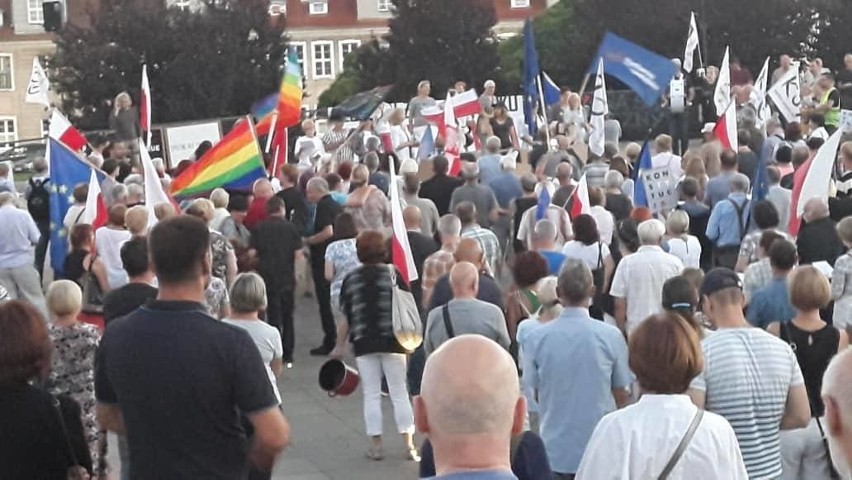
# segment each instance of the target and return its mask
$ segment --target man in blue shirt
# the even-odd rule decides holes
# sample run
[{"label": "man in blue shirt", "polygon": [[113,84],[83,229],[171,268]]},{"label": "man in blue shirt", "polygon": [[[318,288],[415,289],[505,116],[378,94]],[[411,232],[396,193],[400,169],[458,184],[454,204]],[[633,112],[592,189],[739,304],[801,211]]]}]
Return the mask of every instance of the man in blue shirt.
[{"label": "man in blue shirt", "polygon": [[554,222],[546,218],[541,218],[535,225],[532,235],[532,249],[542,255],[547,262],[550,275],[558,275],[561,268],[566,258],[564,254],[556,248],[557,228]]},{"label": "man in blue shirt", "polygon": [[748,229],[749,217],[749,202],[747,195],[749,188],[749,181],[747,176],[737,172],[731,179],[731,192],[725,200],[719,201],[713,208],[707,226],[706,234],[708,239],[713,242],[713,266],[733,269],[736,264],[739,253],[740,244]]},{"label": "man in blue shirt", "polygon": [[496,177],[500,174],[500,170],[501,156],[499,152],[501,144],[499,138],[495,136],[491,136],[486,140],[484,153],[477,161],[480,173],[479,174],[480,183],[487,185]]},{"label": "man in blue shirt", "polygon": [[750,301],[746,317],[750,324],[764,330],[769,324],[774,322],[787,323],[795,317],[796,312],[790,303],[787,288],[787,277],[797,262],[797,250],[794,244],[786,240],[781,239],[773,242],[768,254],[773,277],[769,284],[757,290]]},{"label": "man in blue shirt", "polygon": [[620,331],[614,327],[590,318],[588,311],[589,300],[594,290],[592,273],[582,260],[568,259],[563,266],[558,279],[557,291],[565,308],[560,317],[534,330],[525,346],[523,379],[537,394],[540,409],[541,433],[556,480],[573,478],[594,428],[603,416],[628,403],[628,388],[633,378],[629,371],[627,345]]},{"label": "man in blue shirt", "polygon": [[506,245],[511,237],[512,227],[512,219],[511,215],[512,203],[517,199],[522,197],[524,193],[522,187],[520,178],[516,172],[517,164],[515,157],[511,155],[507,155],[500,160],[500,168],[501,172],[489,181],[488,185],[493,192],[498,204],[499,210],[497,219],[492,226],[492,230],[496,234],[501,245]]},{"label": "man in blue shirt", "polygon": [[721,172],[716,176],[708,181],[705,190],[704,202],[711,208],[715,207],[716,203],[722,201],[729,195],[731,188],[731,182],[735,174],[738,173],[738,163],[736,153],[730,150],[727,150],[721,153],[720,160]]},{"label": "man in blue shirt", "polygon": [[31,304],[46,316],[47,312],[40,279],[37,271],[33,265],[33,257],[30,252],[32,247],[40,241],[41,234],[31,215],[25,210],[17,208],[14,200],[15,194],[3,191],[0,195],[0,225],[4,225],[0,232],[0,282],[6,289],[11,299],[18,299]]}]

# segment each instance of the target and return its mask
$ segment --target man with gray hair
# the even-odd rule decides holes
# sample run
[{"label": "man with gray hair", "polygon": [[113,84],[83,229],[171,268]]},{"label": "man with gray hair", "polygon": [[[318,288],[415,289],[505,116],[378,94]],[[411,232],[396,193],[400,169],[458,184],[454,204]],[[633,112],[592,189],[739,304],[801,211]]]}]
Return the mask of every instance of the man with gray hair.
[{"label": "man with gray hair", "polygon": [[497,272],[502,263],[501,247],[497,236],[490,230],[482,227],[477,221],[477,207],[471,202],[465,201],[458,204],[454,212],[461,222],[462,226],[462,237],[475,239],[480,245],[484,254],[488,270],[492,274]]},{"label": "man with gray hair", "polygon": [[838,353],[832,360],[825,372],[822,383],[822,397],[825,407],[825,428],[828,439],[832,461],[841,479],[847,480],[852,478],[852,349],[848,349]]},{"label": "man with gray hair", "polygon": [[713,206],[706,230],[707,238],[713,242],[713,265],[733,269],[736,264],[741,243],[747,232],[750,218],[750,204],[747,194],[750,184],[748,177],[741,173],[737,173],[732,176],[730,183],[730,192],[727,198],[717,203]]},{"label": "man with gray hair", "polygon": [[416,429],[428,437],[434,454],[435,479],[448,479],[510,480],[516,478],[511,470],[510,447],[512,436],[520,434],[523,428],[526,402],[520,391],[516,367],[510,355],[494,342],[478,335],[461,335],[448,341],[429,358],[424,371],[421,395],[413,398]]},{"label": "man with gray hair", "polygon": [[420,228],[423,234],[433,236],[437,231],[437,225],[439,218],[437,207],[432,200],[418,196],[420,188],[420,181],[417,174],[406,174],[403,179],[402,198],[403,206],[416,206],[420,211],[420,215],[421,223]]},{"label": "man with gray hair", "polygon": [[531,236],[532,244],[532,250],[537,252],[543,256],[548,264],[549,271],[551,275],[558,275],[566,256],[556,248],[557,229],[556,225],[550,219],[544,218],[536,223]]},{"label": "man with gray hair", "polygon": [[[537,221],[543,218],[549,219],[556,227],[557,236],[556,239],[556,246],[560,248],[567,242],[573,238],[573,229],[570,217],[567,210],[563,206],[552,203],[547,206],[542,215],[540,215],[538,203],[528,208],[523,214],[517,229],[516,239],[523,242],[529,249],[533,248],[533,242],[532,235]],[[535,191],[537,199],[541,194],[541,189],[546,188],[550,190],[553,197],[552,183],[545,181],[538,184]]]},{"label": "man with gray hair", "polygon": [[666,231],[665,226],[661,220],[651,219],[640,223],[637,229],[641,246],[636,253],[624,257],[617,267],[612,282],[610,293],[615,298],[615,319],[618,327],[626,337],[646,318],[662,311],[661,298],[664,283],[669,279],[680,274],[684,267],[681,259],[663,251],[660,246]]},{"label": "man with gray hair", "polygon": [[111,190],[111,197],[113,201],[112,205],[122,204],[127,205],[128,198],[129,194],[129,190],[127,185],[120,183],[113,186]]},{"label": "man with gray hair", "polygon": [[15,194],[3,191],[0,195],[0,225],[4,225],[0,230],[0,284],[5,287],[8,292],[10,299],[18,299],[34,305],[43,315],[47,315],[41,284],[37,270],[34,268],[30,251],[33,245],[38,244],[41,236],[39,229],[30,214],[16,207],[15,202]]},{"label": "man with gray hair", "polygon": [[369,176],[368,183],[379,188],[387,197],[389,190],[390,177],[386,173],[379,170],[380,166],[380,160],[378,156],[375,152],[370,152],[364,155],[363,164],[369,169]]},{"label": "man with gray hair", "polygon": [[483,153],[476,162],[479,169],[479,180],[482,185],[487,185],[501,172],[501,157],[500,152],[501,142],[499,137],[491,136],[486,140]]},{"label": "man with gray hair", "polygon": [[438,232],[441,243],[441,249],[427,257],[423,265],[422,292],[422,307],[428,306],[431,298],[432,291],[439,278],[448,273],[455,263],[454,253],[461,238],[461,222],[457,216],[451,214],[447,214],[440,218],[438,222]]},{"label": "man with gray hair", "polygon": [[803,221],[796,242],[800,264],[809,264],[821,261],[825,261],[833,266],[837,258],[845,253],[846,249],[840,239],[836,229],[836,222],[829,217],[829,207],[825,198],[811,198],[804,204]]},{"label": "man with gray hair", "polygon": [[537,395],[541,422],[540,430],[555,479],[571,479],[577,471],[587,443],[598,421],[607,414],[627,404],[629,396],[628,389],[633,377],[629,372],[627,345],[624,338],[616,328],[591,318],[587,310],[595,288],[591,271],[585,263],[576,259],[567,259],[558,277],[557,292],[565,308],[558,318],[532,331],[524,345],[523,382]]},{"label": "man with gray hair", "polygon": [[128,208],[139,205],[144,205],[145,201],[144,194],[145,196],[144,187],[137,183],[131,183],[127,185],[127,195],[126,204]]},{"label": "man with gray hair", "polygon": [[486,185],[478,184],[479,174],[479,166],[473,162],[465,162],[462,167],[462,178],[465,182],[465,184],[455,189],[452,194],[450,204],[450,208],[453,212],[459,204],[463,202],[470,202],[475,205],[477,213],[477,222],[484,228],[489,228],[497,218],[498,210],[498,206],[496,198],[493,191]]},{"label": "man with gray hair", "polygon": [[314,234],[303,239],[303,243],[310,248],[310,259],[315,290],[324,336],[322,345],[309,351],[311,355],[320,356],[328,355],[333,349],[336,343],[336,325],[331,307],[330,290],[330,283],[325,277],[325,253],[334,236],[333,224],[337,216],[343,210],[330,194],[328,184],[322,177],[313,177],[307,182],[305,192],[308,201],[316,206],[315,211],[313,229]]},{"label": "man with gray hair", "polygon": [[626,219],[630,214],[633,208],[632,201],[630,197],[624,194],[623,187],[625,179],[621,172],[614,170],[610,170],[607,174],[604,181],[605,195],[605,208],[612,213],[617,222]]}]

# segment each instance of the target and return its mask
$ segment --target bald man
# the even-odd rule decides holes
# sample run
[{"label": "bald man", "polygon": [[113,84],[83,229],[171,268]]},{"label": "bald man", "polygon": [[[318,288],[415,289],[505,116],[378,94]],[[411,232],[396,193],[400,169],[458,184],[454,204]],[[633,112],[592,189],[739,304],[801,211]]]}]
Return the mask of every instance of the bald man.
[{"label": "bald man", "polygon": [[[426,364],[420,396],[414,398],[415,423],[420,432],[428,436],[434,450],[434,460],[437,479],[511,480],[516,478],[510,468],[510,439],[512,435],[520,433],[523,427],[526,404],[524,397],[520,395],[517,372],[511,356],[492,341],[476,335],[462,335],[447,342],[430,357]],[[475,472],[475,476],[464,476],[466,472]]]},{"label": "bald man", "polygon": [[[822,386],[822,396],[825,407],[825,428],[828,438],[832,460],[841,479],[847,480],[852,478],[852,349],[848,349],[836,355],[829,365],[824,375]],[[415,402],[415,415],[417,406]]]},{"label": "bald man", "polygon": [[409,205],[403,211],[403,219],[406,227],[409,244],[412,254],[418,276],[417,280],[411,282],[410,286],[412,294],[417,303],[418,309],[421,308],[423,295],[422,288],[423,267],[427,258],[438,250],[439,246],[432,237],[421,232],[421,214],[420,210],[417,206]]},{"label": "bald man", "polygon": [[[475,238],[462,238],[459,242],[453,255],[456,262],[468,262],[475,266],[479,274],[479,288],[475,298],[496,305],[502,312],[503,306],[503,293],[499,286],[490,274],[481,245]],[[436,282],[429,299],[429,307],[430,311],[449,302],[453,297],[449,275],[443,275]]]},{"label": "bald man", "polygon": [[254,182],[252,190],[254,198],[249,206],[248,212],[243,223],[248,229],[253,230],[260,221],[267,219],[266,203],[274,194],[274,190],[269,180],[262,178]]},{"label": "bald man", "polygon": [[458,335],[469,334],[478,334],[495,341],[508,350],[511,343],[502,309],[476,298],[479,290],[480,274],[476,265],[466,261],[458,261],[451,270],[449,276],[449,282],[452,288],[453,299],[446,304],[430,311],[424,338],[424,350],[428,355],[446,341]]},{"label": "bald man", "polygon": [[800,264],[809,264],[824,260],[833,266],[837,258],[845,252],[845,248],[840,240],[836,230],[836,224],[829,216],[829,209],[826,199],[812,198],[805,203],[803,215],[803,222],[796,241]]}]

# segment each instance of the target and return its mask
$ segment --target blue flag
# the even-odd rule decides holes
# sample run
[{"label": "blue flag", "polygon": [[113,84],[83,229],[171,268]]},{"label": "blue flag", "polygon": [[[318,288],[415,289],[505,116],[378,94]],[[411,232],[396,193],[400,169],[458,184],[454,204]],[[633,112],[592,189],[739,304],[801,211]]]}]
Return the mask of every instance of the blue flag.
[{"label": "blue flag", "polygon": [[560,88],[556,84],[543,70],[541,75],[542,79],[542,91],[545,103],[548,107],[553,105],[559,103],[561,94]]},{"label": "blue flag", "polygon": [[252,116],[257,120],[259,120],[265,117],[274,111],[278,105],[279,93],[275,92],[254,103],[251,107]]},{"label": "blue flag", "polygon": [[539,194],[537,207],[536,212],[536,220],[540,220],[545,218],[547,213],[548,208],[551,203],[551,196],[548,188],[547,187],[546,183],[541,183],[541,190]]},{"label": "blue flag", "polygon": [[586,74],[594,75],[601,57],[604,57],[605,73],[615,77],[627,85],[649,106],[654,106],[669,87],[669,83],[676,73],[676,68],[670,59],[657,54],[614,34],[607,32]]},{"label": "blue flag", "polygon": [[643,145],[638,160],[637,165],[634,170],[634,180],[633,201],[634,207],[649,207],[649,203],[647,197],[645,185],[641,175],[643,171],[649,170],[653,168],[653,167],[649,142],[647,139]]},{"label": "blue flag", "polygon": [[420,145],[417,154],[416,160],[419,162],[429,159],[435,152],[434,137],[431,126],[429,126],[425,131],[420,141]]},{"label": "blue flag", "polygon": [[767,156],[761,155],[757,164],[754,179],[754,183],[752,186],[752,198],[754,202],[758,202],[764,200],[767,195],[769,187],[767,169]]},{"label": "blue flag", "polygon": [[523,86],[523,92],[524,96],[523,103],[525,123],[531,136],[535,136],[537,132],[537,126],[535,110],[539,100],[538,88],[536,83],[540,73],[540,69],[531,20],[527,19],[525,23],[523,32],[524,38]]},{"label": "blue flag", "polygon": [[50,211],[50,249],[51,265],[57,278],[61,278],[64,274],[64,261],[68,251],[68,237],[69,233],[64,226],[64,218],[70,206],[74,204],[73,191],[78,184],[88,184],[91,177],[92,165],[81,159],[61,143],[53,139],[49,139],[49,151],[50,181],[47,187],[50,193],[49,207]]}]

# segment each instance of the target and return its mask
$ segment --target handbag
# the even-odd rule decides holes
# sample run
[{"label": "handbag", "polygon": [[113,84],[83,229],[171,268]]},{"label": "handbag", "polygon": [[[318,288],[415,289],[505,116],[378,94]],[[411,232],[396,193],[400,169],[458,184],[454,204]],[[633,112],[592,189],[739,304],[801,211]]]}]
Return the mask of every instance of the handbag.
[{"label": "handbag", "polygon": [[88,472],[84,467],[80,465],[69,436],[62,412],[58,397],[52,396],[52,403],[57,414],[62,432],[73,466],[69,467],[66,474],[66,480],[88,480],[91,478]]},{"label": "handbag", "polygon": [[99,315],[103,314],[103,292],[97,279],[91,270],[92,266],[97,258],[97,254],[92,258],[89,267],[84,273],[81,279],[82,287],[83,301],[82,312],[91,315]]},{"label": "handbag", "polygon": [[666,480],[677,463],[682,456],[695,434],[703,416],[704,410],[699,408],[694,416],[690,425],[687,431],[684,435],[672,456],[657,479],[659,480]]},{"label": "handbag", "polygon": [[412,352],[422,344],[423,340],[423,329],[419,311],[417,307],[416,302],[411,292],[401,289],[397,284],[396,269],[393,265],[389,266],[391,278],[392,302],[392,320],[393,332],[399,345],[408,352]]}]

